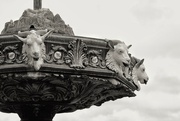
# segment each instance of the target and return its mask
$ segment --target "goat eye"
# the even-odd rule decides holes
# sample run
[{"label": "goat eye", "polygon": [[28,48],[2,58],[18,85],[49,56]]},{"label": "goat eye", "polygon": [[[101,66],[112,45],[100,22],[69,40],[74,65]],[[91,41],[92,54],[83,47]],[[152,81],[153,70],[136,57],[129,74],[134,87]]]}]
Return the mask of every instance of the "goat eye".
[{"label": "goat eye", "polygon": [[121,51],[120,49],[119,53],[123,53],[122,49]]}]

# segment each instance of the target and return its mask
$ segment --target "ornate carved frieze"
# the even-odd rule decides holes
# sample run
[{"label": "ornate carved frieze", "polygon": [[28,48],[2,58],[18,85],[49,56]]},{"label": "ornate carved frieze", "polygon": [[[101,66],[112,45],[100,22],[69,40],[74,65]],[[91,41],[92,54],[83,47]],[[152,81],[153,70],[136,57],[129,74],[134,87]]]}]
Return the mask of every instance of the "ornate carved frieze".
[{"label": "ornate carved frieze", "polygon": [[[126,71],[124,67],[119,67],[119,57],[122,54],[118,51],[120,46],[113,45],[111,49],[107,40],[95,40],[94,38],[72,37],[62,36],[55,34],[51,34],[44,42],[45,52],[44,61],[39,70],[35,70],[28,66],[27,54],[23,54],[23,42],[19,41],[13,37],[4,36],[0,36],[1,45],[0,46],[0,86],[0,110],[6,112],[18,112],[21,116],[22,103],[26,107],[31,107],[32,115],[41,115],[37,113],[42,111],[45,107],[41,106],[36,106],[43,103],[46,108],[54,111],[52,115],[56,113],[71,112],[80,109],[88,108],[94,105],[99,106],[105,102],[110,100],[114,100],[125,97],[135,97],[134,90],[139,89],[137,81],[139,75],[135,73],[142,69],[139,69],[142,64],[138,59],[131,57],[129,53],[130,63],[131,66],[128,68],[127,63],[122,62],[121,64],[129,69],[128,72],[132,78],[127,78],[125,74]],[[122,69],[122,75],[119,74],[108,66],[108,64],[114,64],[118,67]],[[108,53],[116,54],[111,57],[110,59]],[[11,41],[8,43],[6,42],[6,38]],[[112,50],[113,46],[114,46],[116,50]],[[22,39],[26,39],[23,36]],[[22,116],[26,114],[22,114]]]},{"label": "ornate carved frieze", "polygon": [[87,44],[80,39],[75,39],[77,40],[73,40],[66,44],[59,44],[57,43],[56,45],[52,44],[51,45],[48,53],[45,60],[48,63],[52,64],[52,63],[60,65],[64,64],[69,65],[70,68],[79,69],[84,69],[89,66],[90,67],[95,68],[99,68],[106,69],[105,60],[102,53],[103,53],[104,50],[100,49],[100,50],[95,49],[97,48],[89,48]]},{"label": "ornate carved frieze", "polygon": [[[74,111],[78,109],[88,108],[93,105],[100,105],[106,101],[113,100],[124,97],[128,96],[129,97],[136,96],[131,89],[127,88],[124,84],[114,85],[107,80],[109,79],[89,76],[83,75],[75,75],[55,74],[51,74],[36,72],[30,72],[26,73],[21,73],[3,74],[0,75],[0,103],[8,103],[10,104],[15,103],[19,105],[20,103],[22,104],[26,103],[27,104],[38,104],[42,102],[48,104],[54,103],[58,107],[57,112],[69,112]],[[33,77],[36,75],[36,78]],[[14,112],[14,110],[11,111]]]}]

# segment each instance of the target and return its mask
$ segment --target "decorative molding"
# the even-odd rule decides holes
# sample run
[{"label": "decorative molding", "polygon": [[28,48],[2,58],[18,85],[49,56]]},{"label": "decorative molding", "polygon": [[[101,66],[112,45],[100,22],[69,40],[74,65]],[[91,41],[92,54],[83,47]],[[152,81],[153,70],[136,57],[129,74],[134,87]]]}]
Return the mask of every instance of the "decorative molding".
[{"label": "decorative molding", "polygon": [[80,69],[84,69],[87,64],[88,64],[88,60],[86,56],[87,46],[81,39],[76,39],[78,40],[72,41],[68,44],[68,47],[69,51],[68,49],[67,56],[65,58],[66,65],[67,63],[71,68]]}]

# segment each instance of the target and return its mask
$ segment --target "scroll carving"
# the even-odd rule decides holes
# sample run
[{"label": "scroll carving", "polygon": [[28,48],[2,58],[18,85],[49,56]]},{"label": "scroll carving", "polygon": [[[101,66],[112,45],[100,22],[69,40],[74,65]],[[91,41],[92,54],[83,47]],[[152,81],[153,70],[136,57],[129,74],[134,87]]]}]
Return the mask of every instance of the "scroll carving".
[{"label": "scroll carving", "polygon": [[88,65],[95,68],[99,67],[102,68],[106,68],[105,61],[102,56],[102,50],[97,51],[99,50],[89,50],[87,53],[88,58],[89,62],[89,64]]},{"label": "scroll carving", "polygon": [[44,60],[48,63],[53,63],[53,62],[57,64],[65,64],[65,56],[67,53],[67,51],[63,46],[51,44],[51,49],[48,54],[47,53],[46,60]]},{"label": "scroll carving", "polygon": [[16,45],[9,45],[3,48],[1,44],[0,47],[0,64],[12,64],[17,63],[18,64],[23,62],[23,59],[18,47],[18,44],[14,44]]},{"label": "scroll carving", "polygon": [[18,73],[13,73],[11,74],[0,74],[0,102],[5,103],[14,103],[12,102],[27,104],[34,104],[32,103],[38,104],[43,101],[44,103],[53,102],[60,102],[56,104],[57,108],[57,113],[64,112],[70,112],[79,109],[87,108],[93,105],[100,105],[106,101],[113,100],[127,96],[131,97],[136,95],[128,88],[125,85],[121,84],[115,86],[108,82],[106,78],[92,77],[91,77],[84,75],[68,75],[56,74],[36,73],[40,76],[36,79],[30,77],[25,73],[20,74]]}]

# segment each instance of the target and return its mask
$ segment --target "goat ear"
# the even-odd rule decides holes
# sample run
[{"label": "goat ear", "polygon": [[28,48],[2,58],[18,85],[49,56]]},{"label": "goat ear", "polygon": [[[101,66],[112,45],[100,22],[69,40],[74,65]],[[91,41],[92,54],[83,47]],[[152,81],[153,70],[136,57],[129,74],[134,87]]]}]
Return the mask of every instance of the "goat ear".
[{"label": "goat ear", "polygon": [[133,45],[128,45],[127,47],[128,49]]},{"label": "goat ear", "polygon": [[54,30],[51,30],[45,34],[41,37],[43,41],[44,41],[46,37],[50,35],[53,31]]},{"label": "goat ear", "polygon": [[144,59],[143,59],[141,60],[136,64],[136,68],[139,68],[142,63],[143,65]]},{"label": "goat ear", "polygon": [[108,42],[108,46],[112,49],[114,49],[114,46],[113,41],[109,40]]},{"label": "goat ear", "polygon": [[17,35],[13,35],[16,39],[21,41],[25,43],[26,43],[27,39],[25,38],[23,38]]}]

